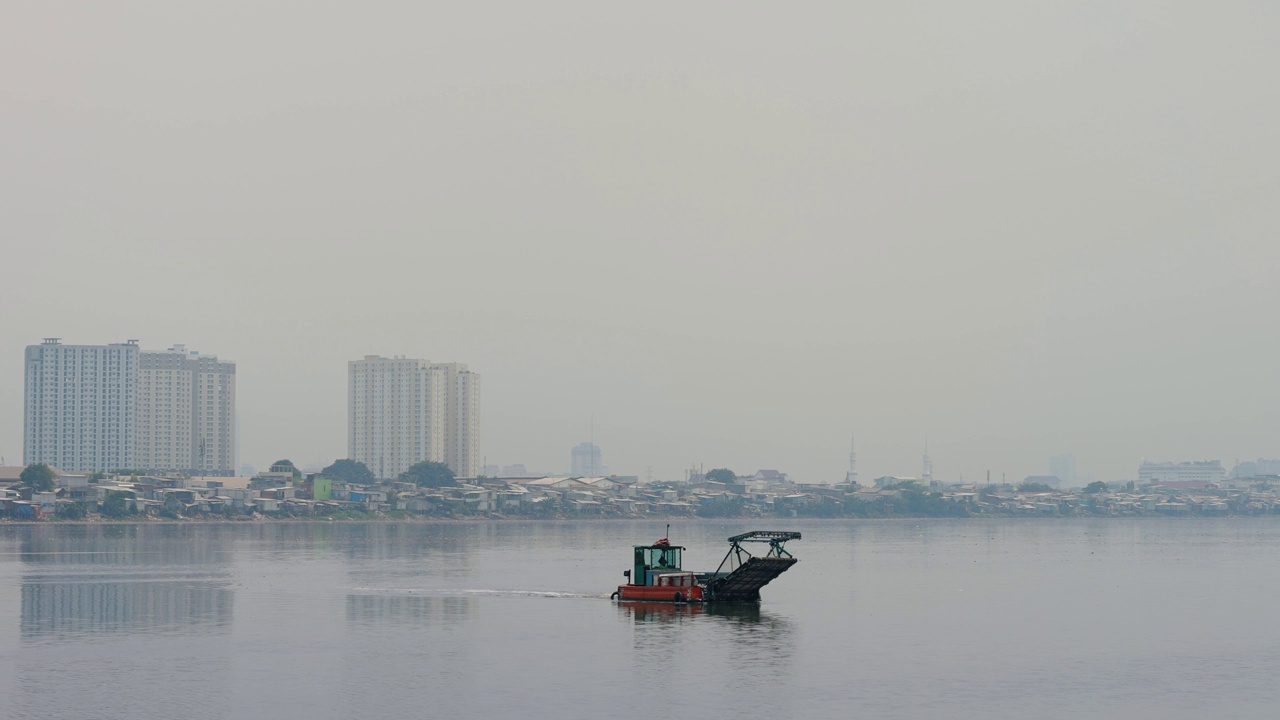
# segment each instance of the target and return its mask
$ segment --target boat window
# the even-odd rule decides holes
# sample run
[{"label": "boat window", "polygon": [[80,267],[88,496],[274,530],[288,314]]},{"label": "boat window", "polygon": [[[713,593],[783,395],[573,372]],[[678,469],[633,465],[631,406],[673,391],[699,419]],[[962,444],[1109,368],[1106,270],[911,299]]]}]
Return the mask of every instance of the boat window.
[{"label": "boat window", "polygon": [[679,548],[665,547],[655,547],[647,549],[648,561],[647,563],[650,568],[659,569],[681,569],[681,551]]}]

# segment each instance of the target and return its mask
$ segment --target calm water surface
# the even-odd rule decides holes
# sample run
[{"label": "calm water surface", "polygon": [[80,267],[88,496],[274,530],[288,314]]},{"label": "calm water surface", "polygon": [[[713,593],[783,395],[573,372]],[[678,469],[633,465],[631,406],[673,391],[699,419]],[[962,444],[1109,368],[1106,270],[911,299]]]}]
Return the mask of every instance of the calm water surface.
[{"label": "calm water surface", "polygon": [[764,590],[760,607],[731,610],[620,607],[606,599],[629,562],[629,546],[662,536],[662,523],[314,524],[92,526],[0,526],[0,718],[585,718],[654,716],[742,718],[1273,718],[1279,716],[1280,521],[1268,519],[1003,521],[678,522],[671,529],[673,543],[686,545],[686,568],[713,569],[727,548],[725,537],[750,529],[798,529],[805,538],[790,545],[802,562]]}]

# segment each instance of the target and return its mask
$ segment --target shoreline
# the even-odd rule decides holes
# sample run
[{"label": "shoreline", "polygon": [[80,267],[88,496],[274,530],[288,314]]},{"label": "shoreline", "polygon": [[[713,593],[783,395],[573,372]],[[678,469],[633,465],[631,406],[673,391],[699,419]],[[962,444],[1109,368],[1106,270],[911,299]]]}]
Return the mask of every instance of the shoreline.
[{"label": "shoreline", "polygon": [[964,517],[943,516],[843,517],[703,517],[693,516],[579,517],[444,517],[434,516],[388,517],[384,516],[329,518],[280,518],[260,517],[231,520],[194,518],[175,519],[167,518],[148,518],[93,520],[65,520],[57,519],[23,520],[0,519],[0,527],[65,526],[183,526],[213,525],[217,526],[289,524],[408,524],[445,523],[452,524],[496,524],[516,522],[601,524],[624,522],[670,522],[675,521],[709,523],[754,522],[769,524],[777,522],[834,523],[908,521],[931,521],[954,522],[987,521],[1044,522],[1088,520],[1167,520],[1174,521],[1197,520],[1232,521],[1273,518],[1280,519],[1280,515],[1247,514],[1227,515],[1166,515],[1162,514],[1041,516],[984,514]]}]

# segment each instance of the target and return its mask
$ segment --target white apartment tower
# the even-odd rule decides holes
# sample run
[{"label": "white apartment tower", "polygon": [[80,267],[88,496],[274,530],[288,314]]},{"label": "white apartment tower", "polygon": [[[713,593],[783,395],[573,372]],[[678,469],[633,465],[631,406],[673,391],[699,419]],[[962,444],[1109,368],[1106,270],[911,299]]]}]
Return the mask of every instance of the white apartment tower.
[{"label": "white apartment tower", "polygon": [[137,467],[152,471],[171,471],[210,475],[234,475],[236,454],[235,439],[235,364],[186,350],[183,345],[177,345],[164,352],[143,352],[140,359],[139,402],[137,442]]},{"label": "white apartment tower", "polygon": [[363,463],[380,479],[393,479],[417,462],[427,460],[444,463],[459,476],[477,476],[481,469],[480,436],[480,377],[461,363],[433,364],[425,360],[371,355],[349,363],[348,456]]},{"label": "white apartment tower", "polygon": [[63,345],[58,338],[46,338],[41,345],[28,346],[25,351],[24,464],[45,463],[67,471],[92,472],[134,467],[138,374],[140,350],[136,340],[103,346]]},{"label": "white apartment tower", "polygon": [[108,345],[64,345],[56,338],[48,338],[40,345],[28,346],[25,355],[24,463],[43,462],[69,471],[92,472],[124,469],[233,475],[235,454],[235,364],[188,352],[180,345],[162,353],[141,352],[137,341]]}]

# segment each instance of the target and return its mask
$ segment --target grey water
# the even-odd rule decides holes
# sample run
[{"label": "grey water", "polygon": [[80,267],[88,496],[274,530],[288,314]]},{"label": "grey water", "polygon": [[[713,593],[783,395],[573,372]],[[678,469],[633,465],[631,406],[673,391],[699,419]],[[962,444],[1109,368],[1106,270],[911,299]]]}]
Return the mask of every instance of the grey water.
[{"label": "grey water", "polygon": [[663,522],[336,523],[0,526],[0,718],[598,718],[602,717],[869,718],[1273,718],[1280,709],[1280,633],[1276,623],[1280,584],[1280,519],[1081,519],[1077,520],[677,521],[671,527],[672,544],[684,545],[686,569],[714,569],[727,549],[726,537],[750,529],[799,529],[805,537],[789,546],[802,561],[764,590],[758,608],[629,607],[608,600],[629,561],[629,546],[661,537]]}]

